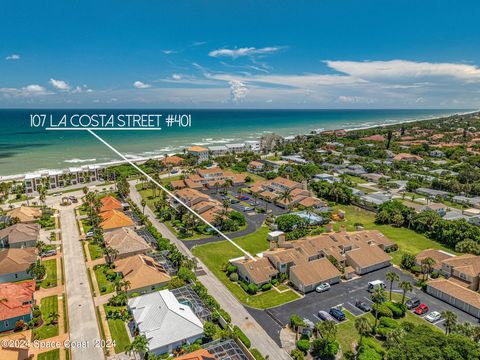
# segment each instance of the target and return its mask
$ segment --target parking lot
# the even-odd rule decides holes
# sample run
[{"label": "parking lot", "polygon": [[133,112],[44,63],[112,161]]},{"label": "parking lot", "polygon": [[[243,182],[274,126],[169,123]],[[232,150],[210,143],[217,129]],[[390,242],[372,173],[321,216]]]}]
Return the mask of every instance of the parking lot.
[{"label": "parking lot", "polygon": [[[341,306],[356,316],[363,314],[363,311],[359,309],[355,306],[355,301],[360,300],[371,306],[370,294],[367,290],[368,282],[375,280],[383,280],[387,287],[387,298],[389,284],[385,279],[385,274],[390,271],[395,271],[400,277],[400,281],[409,281],[414,283],[414,278],[393,267],[389,267],[365,275],[357,279],[352,280],[348,282],[332,285],[331,289],[323,293],[312,292],[307,294],[301,299],[273,308],[264,311],[250,310],[250,314],[268,331],[270,331],[273,339],[278,342],[278,332],[282,326],[288,325],[291,314],[296,314],[315,323],[319,321],[318,312],[321,310],[328,312],[331,307]],[[414,289],[414,291],[407,294],[409,298],[417,297],[425,304],[429,307],[429,312],[420,316],[425,317],[430,311],[436,311],[440,312],[449,310],[457,314],[459,323],[467,322],[478,323],[478,319],[418,289]],[[433,324],[444,330],[443,323],[445,321],[441,319]],[[401,294],[402,292],[398,287],[398,283],[394,283],[393,291]],[[276,334],[271,331],[275,328]]]}]

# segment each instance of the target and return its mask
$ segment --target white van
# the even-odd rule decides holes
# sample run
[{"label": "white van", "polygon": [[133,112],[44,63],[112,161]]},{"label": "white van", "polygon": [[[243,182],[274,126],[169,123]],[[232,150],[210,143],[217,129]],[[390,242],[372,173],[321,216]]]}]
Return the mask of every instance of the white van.
[{"label": "white van", "polygon": [[368,289],[366,289],[370,292],[372,292],[377,288],[381,288],[385,289],[386,287],[385,283],[383,281],[379,280],[375,280],[368,283]]}]

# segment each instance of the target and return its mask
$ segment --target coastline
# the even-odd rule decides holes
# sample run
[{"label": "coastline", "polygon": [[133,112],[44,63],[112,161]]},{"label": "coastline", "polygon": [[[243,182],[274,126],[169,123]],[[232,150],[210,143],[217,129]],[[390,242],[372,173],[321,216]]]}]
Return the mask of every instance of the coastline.
[{"label": "coastline", "polygon": [[[333,131],[342,129],[348,132],[378,128],[385,128],[391,126],[395,126],[404,123],[413,123],[446,118],[457,115],[469,115],[479,113],[480,115],[480,109],[473,110],[462,112],[457,112],[442,116],[437,116],[425,118],[394,121],[390,123],[386,122],[363,126],[351,127],[341,127],[329,129]],[[75,165],[74,163],[70,166],[48,169],[41,169],[33,170],[30,172],[8,175],[4,175],[0,176],[0,181],[16,181],[21,180],[29,173],[37,173],[49,171],[55,171],[67,169],[71,167],[78,167],[82,165]],[[131,161],[140,164],[152,159],[160,159],[166,156],[170,156],[179,152],[175,152],[166,152],[162,154],[146,156],[135,156]],[[114,160],[106,162],[92,162],[87,165],[112,166],[127,164],[127,162],[123,160]],[[314,132],[322,131],[325,129],[310,129],[306,131],[296,133],[292,136],[308,135]],[[196,144],[200,141],[192,141],[191,144]],[[272,133],[271,131],[265,131],[262,133]]]}]

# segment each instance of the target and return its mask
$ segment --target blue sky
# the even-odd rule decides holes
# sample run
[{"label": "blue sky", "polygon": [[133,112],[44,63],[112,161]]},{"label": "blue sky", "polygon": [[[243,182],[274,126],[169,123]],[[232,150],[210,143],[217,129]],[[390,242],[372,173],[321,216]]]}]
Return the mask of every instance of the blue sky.
[{"label": "blue sky", "polygon": [[89,1],[73,2],[52,0],[48,2],[3,0],[0,16],[0,107],[72,107],[287,108],[477,108],[480,98],[480,28],[478,24],[480,1],[357,1],[292,1],[183,1]]}]

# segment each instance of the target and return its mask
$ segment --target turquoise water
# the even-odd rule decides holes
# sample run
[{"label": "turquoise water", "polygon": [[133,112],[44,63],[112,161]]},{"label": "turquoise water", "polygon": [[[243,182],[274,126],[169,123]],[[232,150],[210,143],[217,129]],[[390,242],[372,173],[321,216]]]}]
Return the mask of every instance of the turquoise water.
[{"label": "turquoise water", "polygon": [[157,114],[182,113],[192,114],[192,128],[165,128],[161,131],[130,131],[102,132],[100,135],[120,151],[132,158],[143,157],[179,152],[185,147],[194,144],[206,146],[210,145],[239,142],[258,138],[268,132],[274,132],[283,136],[301,134],[316,129],[356,128],[424,119],[468,111],[466,110],[190,110],[97,110],[36,110],[32,109],[16,110],[0,110],[0,123],[2,127],[0,134],[0,176],[11,175],[47,169],[59,169],[95,163],[105,163],[120,159],[91,135],[83,131],[55,132],[30,127],[30,114],[47,113],[58,117],[62,114],[83,113],[104,113],[108,114],[125,113],[153,113]]}]

